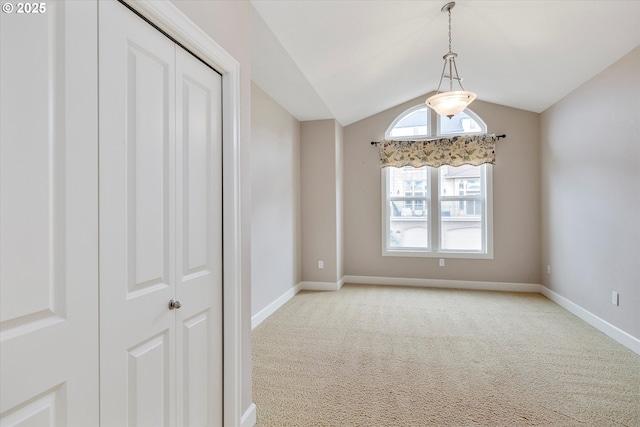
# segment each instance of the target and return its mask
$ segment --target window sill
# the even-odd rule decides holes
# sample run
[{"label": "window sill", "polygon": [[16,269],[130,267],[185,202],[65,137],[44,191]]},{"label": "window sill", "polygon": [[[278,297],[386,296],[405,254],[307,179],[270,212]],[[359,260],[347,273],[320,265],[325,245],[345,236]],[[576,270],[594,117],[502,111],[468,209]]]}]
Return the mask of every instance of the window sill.
[{"label": "window sill", "polygon": [[382,250],[382,256],[397,257],[431,258],[456,259],[494,259],[493,251],[489,251],[485,253],[477,252],[464,252],[442,251],[437,252],[431,251],[393,250]]}]

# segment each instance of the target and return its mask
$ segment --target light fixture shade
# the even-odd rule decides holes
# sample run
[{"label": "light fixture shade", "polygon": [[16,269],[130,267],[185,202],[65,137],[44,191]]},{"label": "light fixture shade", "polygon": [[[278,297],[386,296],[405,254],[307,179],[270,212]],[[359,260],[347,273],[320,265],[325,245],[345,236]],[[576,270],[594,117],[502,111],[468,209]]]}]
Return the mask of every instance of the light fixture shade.
[{"label": "light fixture shade", "polygon": [[447,92],[439,93],[430,97],[425,101],[428,106],[435,110],[437,114],[451,118],[452,117],[464,111],[469,104],[476,98],[476,94],[469,91],[451,91]]}]

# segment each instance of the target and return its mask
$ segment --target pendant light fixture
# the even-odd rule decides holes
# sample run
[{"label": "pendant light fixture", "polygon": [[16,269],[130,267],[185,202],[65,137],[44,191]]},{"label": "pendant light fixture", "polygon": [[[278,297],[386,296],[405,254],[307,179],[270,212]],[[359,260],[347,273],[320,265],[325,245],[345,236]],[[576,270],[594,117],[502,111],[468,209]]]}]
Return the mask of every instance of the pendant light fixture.
[{"label": "pendant light fixture", "polygon": [[[449,24],[449,52],[443,56],[444,61],[444,65],[439,85],[435,95],[431,96],[426,100],[426,104],[433,109],[441,116],[446,116],[450,118],[464,111],[467,106],[476,98],[476,94],[472,92],[464,90],[461,83],[461,79],[458,74],[455,59],[458,55],[451,50],[451,9],[455,6],[455,2],[449,2],[442,7],[441,12],[448,12]],[[445,77],[449,79],[449,91],[445,92],[440,92],[442,82]],[[453,80],[457,80],[461,90],[453,90]],[[448,67],[448,75],[445,74]]]}]

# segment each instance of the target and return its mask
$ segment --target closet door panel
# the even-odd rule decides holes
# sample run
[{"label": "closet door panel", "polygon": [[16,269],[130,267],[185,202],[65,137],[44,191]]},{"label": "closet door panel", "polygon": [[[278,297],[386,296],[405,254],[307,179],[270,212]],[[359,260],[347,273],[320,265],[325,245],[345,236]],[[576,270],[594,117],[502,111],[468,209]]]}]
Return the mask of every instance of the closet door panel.
[{"label": "closet door panel", "polygon": [[177,370],[180,380],[177,385],[178,401],[178,425],[219,425],[222,421],[222,302],[222,236],[221,180],[222,174],[221,151],[221,76],[182,49],[178,47],[176,53],[177,145],[176,194],[177,206],[176,249],[177,296],[182,303],[182,308],[176,312],[177,320]]},{"label": "closet door panel", "polygon": [[128,362],[127,366],[128,374],[127,396],[128,426],[161,426],[170,424],[171,393],[169,388],[171,375],[170,354],[173,350],[171,340],[168,334],[166,331],[143,342],[128,350]]},{"label": "closet door panel", "polygon": [[[206,310],[182,321],[182,339],[183,347],[179,350],[182,354],[177,358],[182,360],[182,368],[181,383],[178,387],[182,392],[181,400],[178,404],[179,425],[186,426],[195,426],[218,425],[221,421],[220,414],[216,414],[216,404],[211,399],[217,398],[212,391],[211,375],[216,372],[213,365],[216,359],[211,357],[214,346],[212,330],[213,332],[214,323],[212,317],[216,315],[210,310]],[[218,421],[212,424],[212,420]]]},{"label": "closet door panel", "polygon": [[[5,336],[8,331],[31,326],[35,328],[44,323],[50,324],[66,319],[64,299],[67,291],[65,264],[67,257],[65,241],[66,210],[65,195],[65,154],[68,149],[64,124],[65,115],[64,84],[56,87],[55,81],[64,74],[64,3],[44,14],[22,21],[20,17],[2,13],[2,157],[2,230],[2,298],[0,302],[0,314]],[[19,46],[13,46],[8,34],[14,34]],[[34,41],[38,41],[28,55],[29,47]],[[12,62],[22,66],[7,67]],[[49,37],[52,43],[45,43]]]},{"label": "closet door panel", "polygon": [[183,241],[183,275],[191,275],[210,270],[211,266],[208,226],[208,216],[210,212],[210,200],[208,196],[212,185],[208,175],[210,171],[211,157],[211,128],[210,124],[211,104],[211,95],[209,89],[200,85],[185,75],[182,82],[182,157],[182,173],[183,221],[182,225]]},{"label": "closet door panel", "polygon": [[98,343],[97,288],[98,284],[97,185],[97,106],[96,3],[48,2],[35,14],[1,13],[0,18],[0,93],[0,237],[0,425],[92,425],[98,420]]},{"label": "closet door panel", "polygon": [[125,177],[126,181],[127,227],[127,247],[129,274],[128,298],[146,294],[154,288],[164,288],[169,286],[170,242],[170,184],[172,180],[170,164],[172,157],[170,144],[173,139],[170,130],[169,104],[172,88],[169,78],[172,73],[170,57],[163,58],[137,47],[134,42],[128,39],[126,107],[125,123],[127,134],[125,157],[126,163]]},{"label": "closet door panel", "polygon": [[117,1],[99,1],[100,109],[100,243],[101,421],[104,426],[147,425],[166,426],[175,424],[175,311],[169,308],[169,301],[175,297],[174,243],[175,239],[174,183],[175,179],[175,87],[174,44]]}]

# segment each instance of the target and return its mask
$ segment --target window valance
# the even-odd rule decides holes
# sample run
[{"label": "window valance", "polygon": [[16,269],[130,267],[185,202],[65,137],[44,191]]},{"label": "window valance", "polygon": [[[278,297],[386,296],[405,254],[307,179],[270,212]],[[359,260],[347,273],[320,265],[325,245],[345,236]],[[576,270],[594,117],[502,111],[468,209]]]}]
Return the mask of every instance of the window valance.
[{"label": "window valance", "polygon": [[477,166],[487,163],[495,164],[495,143],[498,138],[495,134],[485,134],[483,135],[464,135],[421,141],[400,141],[383,139],[379,145],[380,162],[381,168],[410,166],[418,168],[424,166],[439,167],[444,165],[457,166],[465,164]]}]

